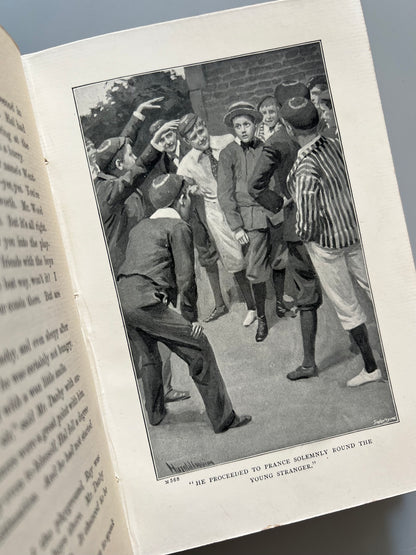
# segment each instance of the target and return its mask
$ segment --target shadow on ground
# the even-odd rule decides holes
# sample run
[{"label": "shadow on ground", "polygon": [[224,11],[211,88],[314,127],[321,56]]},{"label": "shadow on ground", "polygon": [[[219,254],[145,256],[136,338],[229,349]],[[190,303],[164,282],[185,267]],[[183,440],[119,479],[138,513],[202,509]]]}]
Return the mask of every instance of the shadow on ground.
[{"label": "shadow on ground", "polygon": [[[290,382],[285,375],[301,363],[302,350],[299,317],[278,319],[273,314],[273,298],[268,299],[268,317],[271,327],[269,335],[263,343],[257,344],[254,339],[256,323],[246,329],[241,325],[246,312],[243,303],[233,302],[229,313],[218,320],[204,326],[206,334],[211,342],[236,412],[252,415],[253,419],[248,426],[217,435],[213,431],[205,414],[203,403],[188,373],[186,365],[176,357],[172,356],[174,387],[191,391],[191,399],[168,404],[168,415],[158,427],[148,427],[157,474],[160,478],[194,468],[215,465],[369,428],[396,420],[396,413],[388,381],[373,383],[357,388],[346,388],[346,382],[363,368],[361,357],[350,352],[348,334],[342,329],[330,303],[326,299],[319,310],[316,355],[319,377]],[[370,338],[381,370],[386,375],[382,352],[371,304],[363,298],[369,318],[368,322]],[[199,280],[199,299],[202,319],[209,312],[212,305],[204,280]],[[224,289],[232,290],[231,284],[224,279]]]}]

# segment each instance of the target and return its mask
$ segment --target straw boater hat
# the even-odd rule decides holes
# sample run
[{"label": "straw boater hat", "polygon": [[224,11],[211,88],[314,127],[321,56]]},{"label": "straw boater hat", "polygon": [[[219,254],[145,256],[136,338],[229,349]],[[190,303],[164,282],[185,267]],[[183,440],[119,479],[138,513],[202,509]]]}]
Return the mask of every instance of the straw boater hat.
[{"label": "straw boater hat", "polygon": [[296,129],[303,130],[307,130],[312,129],[318,125],[319,121],[319,114],[312,102],[302,97],[295,97],[285,102],[280,112],[281,117]]},{"label": "straw boater hat", "polygon": [[232,121],[235,117],[244,115],[249,116],[253,119],[256,124],[261,122],[263,118],[262,115],[251,103],[241,101],[232,104],[229,108],[227,112],[224,117],[224,123],[229,127],[233,127]]}]

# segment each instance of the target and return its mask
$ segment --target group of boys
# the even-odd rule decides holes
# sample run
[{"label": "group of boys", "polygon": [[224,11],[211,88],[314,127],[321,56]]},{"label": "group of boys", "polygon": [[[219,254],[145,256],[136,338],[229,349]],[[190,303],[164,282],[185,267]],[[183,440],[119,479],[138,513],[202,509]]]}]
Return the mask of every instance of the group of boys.
[{"label": "group of boys", "polygon": [[[141,377],[149,423],[158,425],[166,415],[166,402],[187,399],[190,393],[177,391],[171,387],[170,352],[175,353],[186,362],[204,403],[208,417],[216,433],[248,424],[252,416],[235,414],[211,346],[198,321],[194,252],[195,246],[200,264],[205,268],[214,298],[214,307],[205,321],[212,321],[225,315],[228,310],[221,291],[218,262],[233,276],[247,307],[243,325],[248,327],[257,320],[256,342],[263,342],[269,334],[265,308],[267,282],[271,278],[276,298],[275,305],[277,317],[300,315],[303,355],[302,365],[286,374],[289,380],[316,377],[315,344],[319,307],[322,302],[321,285],[334,307],[341,323],[364,360],[364,369],[346,384],[352,387],[382,379],[369,342],[364,312],[355,293],[354,280],[370,295],[352,200],[325,78],[317,76],[306,85],[299,82],[283,82],[256,107],[249,102],[234,102],[224,116],[224,123],[234,134],[212,136],[202,118],[193,112],[173,121],[157,120],[150,127],[151,141],[137,159],[131,150],[143,118],[142,111],[157,109],[161,98],[151,100],[140,105],[119,137],[108,138],[96,151],[95,188],[136,368]],[[284,302],[288,291],[293,299],[294,311]],[[179,300],[179,311],[171,308]]]}]

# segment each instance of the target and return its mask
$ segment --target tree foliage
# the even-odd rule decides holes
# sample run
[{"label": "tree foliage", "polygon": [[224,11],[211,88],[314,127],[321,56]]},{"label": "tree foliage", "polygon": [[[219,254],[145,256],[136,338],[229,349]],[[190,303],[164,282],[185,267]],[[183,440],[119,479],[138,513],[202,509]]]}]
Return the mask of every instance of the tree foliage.
[{"label": "tree foliage", "polygon": [[134,111],[140,103],[155,97],[164,96],[160,110],[150,110],[144,113],[146,118],[133,149],[139,154],[149,140],[148,129],[152,122],[160,118],[169,120],[178,118],[192,110],[187,82],[173,70],[169,72],[161,72],[136,76],[125,79],[119,79],[108,89],[105,101],[99,103],[91,109],[89,114],[81,117],[81,122],[85,137],[91,139],[97,148],[102,141],[110,137],[118,136]]}]

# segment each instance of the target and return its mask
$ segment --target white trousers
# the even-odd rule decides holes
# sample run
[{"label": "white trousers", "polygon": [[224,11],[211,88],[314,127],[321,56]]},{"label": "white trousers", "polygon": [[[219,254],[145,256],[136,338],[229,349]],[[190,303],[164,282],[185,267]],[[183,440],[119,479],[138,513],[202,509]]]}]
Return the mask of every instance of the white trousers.
[{"label": "white trousers", "polygon": [[225,216],[217,200],[205,200],[205,207],[207,223],[214,240],[218,253],[225,268],[228,272],[233,273],[239,272],[245,268],[245,263],[241,245],[236,239],[226,220]]},{"label": "white trousers", "polygon": [[353,277],[372,299],[366,274],[361,244],[357,243],[349,247],[334,249],[325,248],[314,242],[310,242],[305,244],[322,286],[333,305],[342,325],[345,330],[350,330],[366,322],[366,316],[359,302],[354,288]]}]

